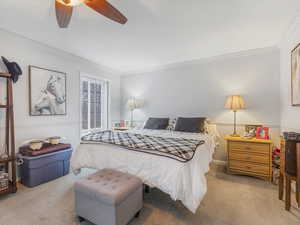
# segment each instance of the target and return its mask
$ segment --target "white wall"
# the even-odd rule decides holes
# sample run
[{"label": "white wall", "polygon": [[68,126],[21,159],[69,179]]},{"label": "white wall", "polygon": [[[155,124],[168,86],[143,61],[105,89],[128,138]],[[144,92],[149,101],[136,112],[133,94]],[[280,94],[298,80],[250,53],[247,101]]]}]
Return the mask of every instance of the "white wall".
[{"label": "white wall", "polygon": [[[120,90],[120,77],[113,72],[109,71],[98,65],[86,60],[5,31],[0,29],[1,55],[18,62],[22,67],[24,74],[14,86],[16,131],[17,146],[27,139],[58,135],[66,137],[76,148],[79,142],[79,71],[86,73],[107,78],[111,81],[111,120],[119,120],[121,111],[121,118],[129,120],[129,113],[125,106],[127,99],[132,96],[139,97],[145,100],[145,104],[143,108],[135,112],[135,120],[144,120],[150,116],[168,116],[172,117],[183,116],[207,116],[216,124],[222,135],[232,131],[232,113],[224,109],[225,96],[233,94],[240,94],[244,96],[248,109],[238,113],[239,130],[242,134],[244,124],[263,124],[271,127],[273,137],[278,136],[280,119],[279,94],[279,51],[275,48],[261,49],[173,65],[153,71],[121,77],[121,94]],[[29,117],[28,70],[28,65],[33,65],[60,71],[67,72],[67,98],[68,116],[43,117]],[[224,142],[214,158],[225,160]],[[2,110],[0,115],[3,128],[4,115]],[[299,108],[292,108],[294,113],[299,112]],[[4,133],[0,132],[0,138],[4,138]],[[0,101],[5,97],[1,94]],[[0,64],[2,72],[4,67]]]},{"label": "white wall", "polygon": [[[16,142],[17,147],[24,141],[29,139],[47,137],[56,135],[66,137],[69,142],[75,147],[79,144],[80,117],[79,106],[80,101],[79,94],[79,76],[80,72],[102,77],[110,80],[111,100],[111,120],[120,120],[120,77],[94,63],[76,56],[54,49],[6,31],[0,29],[0,54],[12,61],[18,62],[22,68],[23,74],[14,86],[14,100],[15,120]],[[57,116],[35,117],[29,116],[29,101],[28,78],[28,65],[33,65],[45,68],[61,71],[67,73],[67,116]],[[2,109],[1,116],[1,125],[3,129],[4,113]],[[2,80],[0,84],[2,91],[5,86]],[[1,129],[0,138],[3,139],[4,133]],[[0,66],[2,72],[5,68],[1,62]],[[0,100],[2,102],[4,97],[1,93]]]},{"label": "white wall", "polygon": [[[129,119],[129,113],[125,106],[127,100],[132,96],[146,100],[143,108],[135,111],[135,120],[144,120],[150,116],[167,116],[171,117],[184,116],[205,116],[209,118],[218,125],[218,129],[222,135],[232,132],[233,113],[223,108],[226,96],[234,94],[241,94],[245,99],[247,109],[238,113],[239,132],[243,134],[243,124],[262,124],[271,127],[273,137],[277,137],[279,132],[280,114],[279,73],[279,50],[276,48],[265,48],[201,60],[169,66],[155,71],[121,77],[121,94],[122,98],[121,115],[122,119]],[[225,161],[224,141],[214,158]]]},{"label": "white wall", "polygon": [[291,131],[300,132],[300,106],[296,107],[291,105],[291,51],[296,45],[300,43],[300,14],[299,17],[295,19],[294,23],[291,26],[289,30],[286,34],[282,40],[280,44],[281,57],[280,61],[281,69],[280,85],[281,99],[281,127],[282,131]]}]

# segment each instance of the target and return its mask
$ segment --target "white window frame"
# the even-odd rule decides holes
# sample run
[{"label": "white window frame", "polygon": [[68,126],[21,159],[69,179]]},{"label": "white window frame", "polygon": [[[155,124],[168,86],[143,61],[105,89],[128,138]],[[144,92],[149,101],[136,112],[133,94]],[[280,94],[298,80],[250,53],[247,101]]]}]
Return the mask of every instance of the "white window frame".
[{"label": "white window frame", "polygon": [[[93,131],[98,131],[105,130],[109,128],[109,114],[110,106],[109,108],[110,102],[110,84],[109,80],[103,78],[98,76],[94,76],[80,73],[80,77],[79,81],[80,89],[79,97],[80,105],[80,137],[81,137],[86,134]],[[83,129],[82,126],[82,103],[81,99],[82,87],[82,82],[85,81],[89,81],[87,82],[93,81],[97,83],[101,83],[102,87],[105,89],[101,88],[101,92],[104,92],[103,97],[104,95],[104,97],[101,102],[101,106],[105,109],[102,111],[101,128],[90,128],[90,107],[88,107],[88,129]],[[88,99],[90,99],[90,90],[88,93]]]}]

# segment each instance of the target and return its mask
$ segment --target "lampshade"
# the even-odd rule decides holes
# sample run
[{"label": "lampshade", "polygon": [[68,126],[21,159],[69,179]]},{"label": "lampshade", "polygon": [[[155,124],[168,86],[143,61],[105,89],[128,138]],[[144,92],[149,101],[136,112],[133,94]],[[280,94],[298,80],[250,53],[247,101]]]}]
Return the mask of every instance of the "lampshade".
[{"label": "lampshade", "polygon": [[234,96],[230,96],[226,99],[225,108],[230,109],[234,111],[240,110],[241,109],[245,109],[245,105],[243,97],[238,95],[232,95]]},{"label": "lampshade", "polygon": [[142,104],[142,100],[141,100],[134,98],[130,98],[127,102],[127,106],[131,111],[135,109],[141,108]]}]

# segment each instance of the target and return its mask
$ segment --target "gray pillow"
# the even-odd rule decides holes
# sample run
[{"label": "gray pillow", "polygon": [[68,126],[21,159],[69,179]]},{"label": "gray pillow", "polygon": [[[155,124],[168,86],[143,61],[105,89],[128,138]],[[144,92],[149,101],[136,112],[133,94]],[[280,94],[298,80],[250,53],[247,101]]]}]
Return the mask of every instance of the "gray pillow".
[{"label": "gray pillow", "polygon": [[205,122],[206,118],[204,117],[186,118],[178,117],[176,122],[175,131],[188,132],[197,133],[201,133],[205,132]]},{"label": "gray pillow", "polygon": [[146,123],[144,127],[144,129],[166,129],[169,123],[169,118],[149,118]]}]

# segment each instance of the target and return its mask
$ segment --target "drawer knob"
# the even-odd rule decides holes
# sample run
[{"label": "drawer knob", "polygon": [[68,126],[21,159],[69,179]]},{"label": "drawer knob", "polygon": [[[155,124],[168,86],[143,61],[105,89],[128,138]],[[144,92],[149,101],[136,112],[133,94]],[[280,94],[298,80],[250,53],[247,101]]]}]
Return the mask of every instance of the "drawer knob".
[{"label": "drawer knob", "polygon": [[246,169],[251,169],[251,167],[250,166],[246,166]]},{"label": "drawer knob", "polygon": [[249,156],[247,156],[246,159],[249,160],[252,158]]},{"label": "drawer knob", "polygon": [[246,150],[251,150],[251,147],[245,147]]}]

